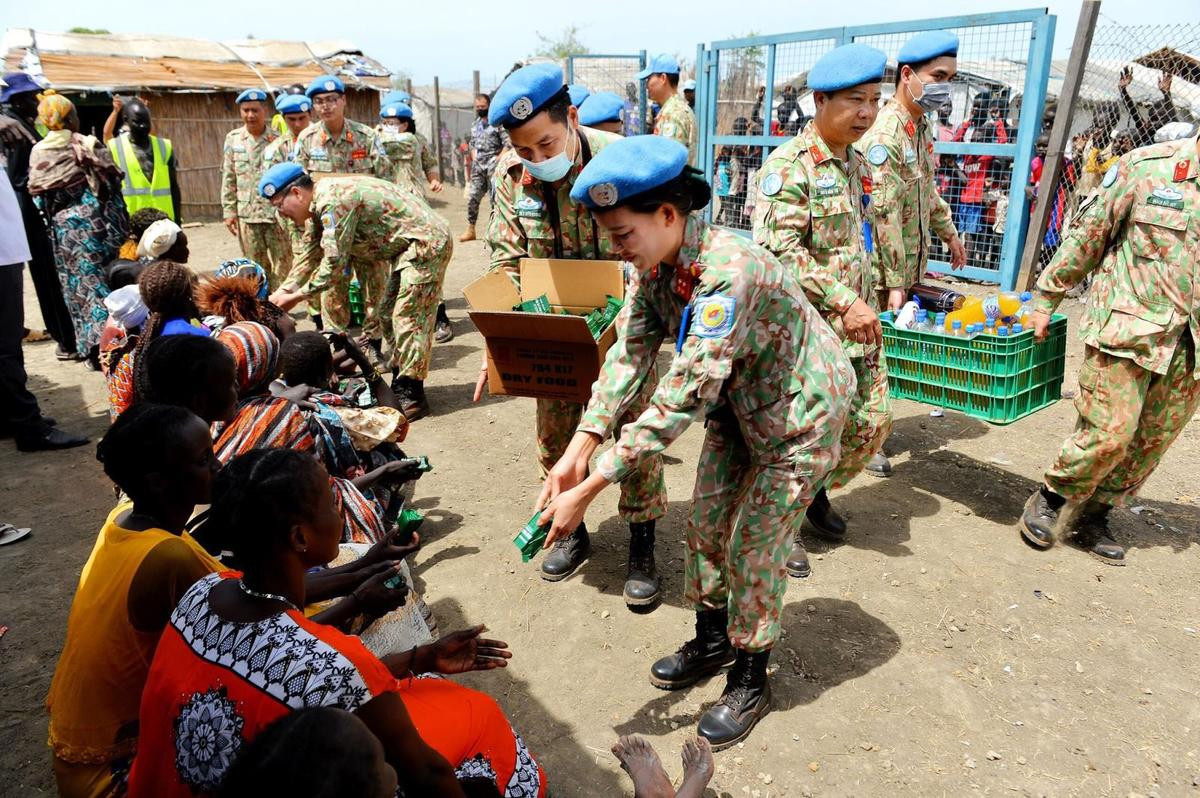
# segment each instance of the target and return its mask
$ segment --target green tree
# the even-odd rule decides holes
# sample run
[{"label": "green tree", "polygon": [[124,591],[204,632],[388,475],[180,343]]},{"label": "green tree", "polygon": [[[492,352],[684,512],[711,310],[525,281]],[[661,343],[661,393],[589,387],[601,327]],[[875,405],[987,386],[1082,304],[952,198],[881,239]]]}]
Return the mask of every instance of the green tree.
[{"label": "green tree", "polygon": [[68,30],[68,33],[76,34],[95,35],[101,35],[110,34],[111,30],[100,28],[77,27],[73,27]]},{"label": "green tree", "polygon": [[550,58],[560,60],[569,56],[589,53],[590,49],[579,40],[579,28],[575,25],[568,25],[556,36],[547,36],[539,31],[535,32],[539,42],[538,49],[534,52],[535,56]]}]

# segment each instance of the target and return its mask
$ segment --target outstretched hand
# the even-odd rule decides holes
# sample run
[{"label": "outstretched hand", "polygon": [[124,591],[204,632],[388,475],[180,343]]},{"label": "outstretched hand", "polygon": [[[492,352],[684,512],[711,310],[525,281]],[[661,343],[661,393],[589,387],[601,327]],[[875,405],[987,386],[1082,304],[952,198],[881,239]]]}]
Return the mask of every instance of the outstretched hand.
[{"label": "outstretched hand", "polygon": [[430,645],[431,666],[436,672],[444,674],[453,674],[507,667],[507,660],[513,656],[505,641],[480,638],[481,634],[486,631],[486,626],[481,624],[474,627],[445,635]]}]

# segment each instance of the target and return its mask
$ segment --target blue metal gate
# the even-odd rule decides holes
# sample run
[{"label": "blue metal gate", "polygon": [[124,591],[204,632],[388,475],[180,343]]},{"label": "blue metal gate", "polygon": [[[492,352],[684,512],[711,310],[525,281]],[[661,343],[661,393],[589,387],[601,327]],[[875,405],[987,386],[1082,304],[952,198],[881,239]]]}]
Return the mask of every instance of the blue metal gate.
[{"label": "blue metal gate", "polygon": [[579,82],[593,92],[612,92],[625,99],[626,106],[623,118],[625,126],[624,135],[636,135],[647,132],[646,119],[647,99],[645,82],[637,80],[636,76],[647,64],[647,52],[643,50],[635,54],[585,54],[568,56],[566,60],[566,74],[568,84]]},{"label": "blue metal gate", "polygon": [[[1035,143],[1041,130],[1056,19],[1042,8],[838,28],[719,41],[697,48],[697,107],[701,166],[715,187],[711,211],[717,224],[748,231],[756,186],[755,173],[768,153],[794,136],[813,113],[812,95],[806,88],[808,70],[827,51],[848,42],[861,42],[885,51],[892,60],[884,84],[885,100],[894,88],[894,57],[904,42],[918,31],[952,29],[961,39],[952,111],[938,123],[939,189],[951,205],[959,230],[978,226],[968,239],[968,265],[956,275],[1013,288],[1029,218],[1028,187]],[[929,269],[950,273],[947,253],[935,239]]]}]

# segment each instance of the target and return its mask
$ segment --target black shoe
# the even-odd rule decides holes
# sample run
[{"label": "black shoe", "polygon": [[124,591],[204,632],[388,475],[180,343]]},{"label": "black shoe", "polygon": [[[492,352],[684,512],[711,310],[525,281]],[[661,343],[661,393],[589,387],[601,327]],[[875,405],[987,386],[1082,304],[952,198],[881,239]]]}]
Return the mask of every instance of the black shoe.
[{"label": "black shoe", "polygon": [[727,678],[727,686],[719,702],[701,716],[698,726],[698,733],[707,739],[715,752],[727,748],[746,738],[757,722],[769,712],[771,703],[771,693],[767,672],[770,650],[754,653],[738,650],[735,663]]},{"label": "black shoe", "polygon": [[446,311],[444,303],[440,303],[437,310],[434,338],[437,343],[446,343],[454,338],[454,333]]},{"label": "black shoe", "polygon": [[806,520],[818,538],[831,542],[839,543],[844,541],[846,534],[846,524],[839,514],[832,508],[825,489],[821,489],[816,495],[806,512]]},{"label": "black shoe", "polygon": [[865,467],[866,473],[872,476],[884,478],[890,477],[892,473],[892,467],[889,460],[882,451],[875,454]]},{"label": "black shoe", "polygon": [[1019,524],[1020,531],[1025,540],[1037,548],[1046,549],[1053,545],[1056,537],[1065,524],[1063,509],[1067,503],[1065,498],[1042,486],[1026,502]]},{"label": "black shoe", "polygon": [[72,435],[61,430],[56,427],[48,427],[41,435],[30,438],[16,438],[17,449],[22,452],[33,452],[68,449],[82,446],[88,443],[89,439],[85,437]]},{"label": "black shoe", "polygon": [[811,567],[807,553],[798,532],[794,538],[793,544],[786,562],[786,569],[789,576],[797,578],[806,578],[811,575]]},{"label": "black shoe", "polygon": [[656,570],[654,552],[656,537],[654,520],[630,524],[630,540],[627,578],[624,587],[623,594],[626,604],[630,606],[645,606],[653,604],[659,599],[661,579]]},{"label": "black shoe", "polygon": [[393,388],[399,404],[399,408],[409,422],[415,421],[428,415],[430,411],[422,381],[406,377],[396,377],[393,383]]},{"label": "black shoe", "polygon": [[658,660],[651,666],[650,683],[656,687],[669,690],[680,689],[716,673],[734,662],[735,651],[729,641],[727,632],[728,614],[726,609],[716,610],[701,610],[696,613],[696,637],[686,642],[673,654]]},{"label": "black shoe", "polygon": [[554,582],[560,581],[572,575],[586,560],[590,553],[590,539],[585,525],[581,523],[579,527],[569,535],[556,541],[544,559],[541,568],[541,576],[544,580]]},{"label": "black shoe", "polygon": [[1106,564],[1117,566],[1125,566],[1125,549],[1112,538],[1108,526],[1110,506],[1096,501],[1089,501],[1082,512],[1074,538],[1075,543]]}]

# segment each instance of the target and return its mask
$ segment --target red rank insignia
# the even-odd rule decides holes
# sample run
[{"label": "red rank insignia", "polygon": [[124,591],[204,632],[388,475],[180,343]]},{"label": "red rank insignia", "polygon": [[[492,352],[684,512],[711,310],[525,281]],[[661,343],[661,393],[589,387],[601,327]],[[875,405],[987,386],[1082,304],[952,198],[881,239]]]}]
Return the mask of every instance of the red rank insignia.
[{"label": "red rank insignia", "polygon": [[930,142],[927,142],[927,150],[930,155],[932,155],[934,151],[934,145],[932,141],[928,141]]},{"label": "red rank insignia", "polygon": [[911,137],[915,137],[915,123],[910,118],[905,125],[905,130],[907,134]]},{"label": "red rank insignia", "polygon": [[359,160],[363,159],[367,157],[367,151],[364,149],[357,149],[352,151],[350,156],[352,160]]},{"label": "red rank insignia", "polygon": [[527,170],[523,172],[522,177],[520,183],[524,186],[528,186],[532,185],[533,179],[531,174]]},{"label": "red rank insignia", "polygon": [[1186,179],[1189,170],[1188,161],[1185,160],[1176,162],[1174,169],[1173,182],[1181,182]]},{"label": "red rank insignia", "polygon": [[868,175],[864,175],[862,178],[862,189],[864,194],[871,195],[873,188],[873,179]]},{"label": "red rank insignia", "polygon": [[823,155],[819,147],[815,145],[810,145],[809,152],[815,163],[821,163],[823,160]]},{"label": "red rank insignia", "polygon": [[676,294],[686,301],[690,301],[700,274],[700,269],[697,263],[693,262],[687,266],[676,266],[673,284],[673,289]]}]

